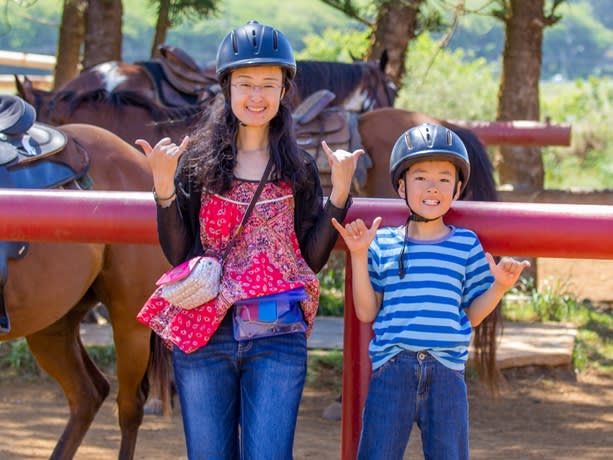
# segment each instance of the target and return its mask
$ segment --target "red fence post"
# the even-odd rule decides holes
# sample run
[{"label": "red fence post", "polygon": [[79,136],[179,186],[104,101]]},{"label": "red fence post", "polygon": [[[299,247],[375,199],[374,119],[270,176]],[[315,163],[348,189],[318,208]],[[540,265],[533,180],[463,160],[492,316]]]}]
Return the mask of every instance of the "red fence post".
[{"label": "red fence post", "polygon": [[365,402],[370,378],[370,363],[368,357],[368,347],[372,334],[371,326],[358,320],[353,307],[353,299],[351,287],[352,279],[351,258],[347,252],[345,279],[344,337],[343,360],[342,393],[341,459],[355,459],[356,455],[361,427],[361,412]]}]

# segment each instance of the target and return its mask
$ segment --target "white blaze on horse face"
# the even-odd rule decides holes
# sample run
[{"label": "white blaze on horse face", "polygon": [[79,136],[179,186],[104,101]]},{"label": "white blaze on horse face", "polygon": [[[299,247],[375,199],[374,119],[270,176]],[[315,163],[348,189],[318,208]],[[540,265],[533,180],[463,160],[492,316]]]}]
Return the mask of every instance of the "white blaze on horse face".
[{"label": "white blaze on horse face", "polygon": [[360,113],[368,111],[374,105],[375,101],[371,96],[368,90],[356,89],[350,96],[346,98],[343,104],[344,109],[348,111],[356,112]]},{"label": "white blaze on horse face", "polygon": [[114,89],[120,85],[127,79],[127,75],[122,75],[120,71],[118,71],[118,67],[116,62],[107,62],[99,65],[97,70],[101,75],[101,79],[104,83],[104,87],[107,92],[113,92]]}]

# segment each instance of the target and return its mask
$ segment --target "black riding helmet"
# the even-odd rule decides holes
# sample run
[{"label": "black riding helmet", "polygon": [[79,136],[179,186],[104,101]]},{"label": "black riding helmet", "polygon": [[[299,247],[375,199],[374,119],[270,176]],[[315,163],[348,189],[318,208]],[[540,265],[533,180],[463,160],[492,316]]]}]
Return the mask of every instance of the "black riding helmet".
[{"label": "black riding helmet", "polygon": [[296,73],[296,63],[291,45],[285,35],[273,27],[262,24],[252,20],[245,25],[233,30],[226,35],[219,46],[216,59],[216,70],[218,81],[222,81],[232,70],[243,67],[265,65],[278,65],[285,69],[289,79],[293,79]]},{"label": "black riding helmet", "polygon": [[464,144],[457,134],[443,126],[429,123],[425,123],[409,129],[398,138],[392,150],[390,158],[390,171],[392,184],[395,190],[398,190],[399,180],[408,168],[418,161],[427,160],[449,160],[457,167],[461,184],[460,195],[466,186],[470,175],[470,164],[468,154]]}]

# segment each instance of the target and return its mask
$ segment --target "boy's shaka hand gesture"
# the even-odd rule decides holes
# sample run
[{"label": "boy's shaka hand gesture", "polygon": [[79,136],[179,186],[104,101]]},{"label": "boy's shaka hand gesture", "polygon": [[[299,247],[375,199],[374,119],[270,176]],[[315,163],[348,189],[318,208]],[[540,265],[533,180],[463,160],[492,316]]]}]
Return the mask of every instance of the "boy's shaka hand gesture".
[{"label": "boy's shaka hand gesture", "polygon": [[363,220],[359,218],[352,222],[348,223],[343,227],[335,218],[332,218],[332,224],[343,238],[348,249],[352,253],[363,251],[367,251],[370,245],[373,240],[382,220],[382,217],[376,217],[373,222],[370,228],[367,227]]},{"label": "boy's shaka hand gesture", "polygon": [[495,282],[506,290],[514,286],[525,267],[526,268],[530,266],[530,262],[526,260],[519,261],[510,257],[502,257],[497,265],[494,258],[488,251],[486,254],[486,258],[489,264],[490,270],[495,280]]}]

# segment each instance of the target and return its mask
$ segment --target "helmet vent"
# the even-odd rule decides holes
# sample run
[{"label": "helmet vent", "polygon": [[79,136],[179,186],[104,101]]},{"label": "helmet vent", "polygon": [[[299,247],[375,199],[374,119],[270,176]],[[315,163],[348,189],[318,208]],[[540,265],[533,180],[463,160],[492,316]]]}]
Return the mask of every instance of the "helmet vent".
[{"label": "helmet vent", "polygon": [[256,32],[257,31],[253,30],[251,32],[252,38],[251,36],[252,45],[255,49],[257,46],[257,39]]},{"label": "helmet vent", "polygon": [[279,43],[278,34],[277,30],[274,30],[273,35],[273,49],[276,51],[278,51],[279,47]]},{"label": "helmet vent", "polygon": [[452,146],[452,134],[450,130],[447,130],[447,141],[448,145]]},{"label": "helmet vent", "polygon": [[231,35],[231,40],[233,51],[236,55],[238,52],[238,42],[236,34],[233,31]]},{"label": "helmet vent", "polygon": [[408,149],[411,150],[413,149],[413,145],[411,141],[411,139],[408,133],[405,136],[405,142],[407,146]]}]

